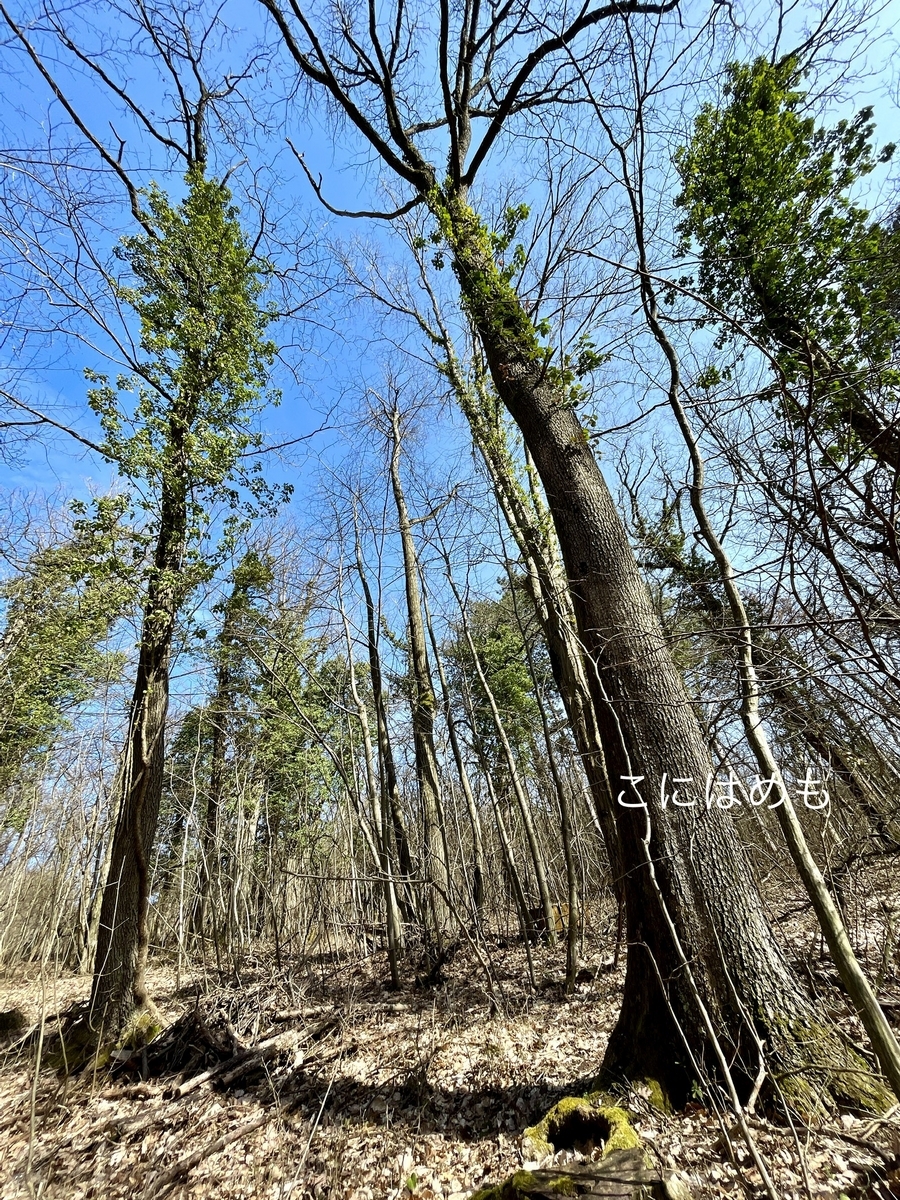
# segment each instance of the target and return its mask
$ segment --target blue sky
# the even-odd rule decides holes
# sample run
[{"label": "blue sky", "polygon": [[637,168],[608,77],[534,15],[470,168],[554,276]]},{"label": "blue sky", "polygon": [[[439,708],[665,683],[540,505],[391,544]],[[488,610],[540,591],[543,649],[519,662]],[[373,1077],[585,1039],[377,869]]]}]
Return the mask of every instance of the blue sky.
[{"label": "blue sky", "polygon": [[[299,277],[290,299],[302,305],[299,318],[283,323],[275,332],[285,354],[271,381],[282,391],[283,404],[265,414],[264,431],[269,444],[305,437],[325,424],[322,433],[269,463],[270,477],[294,483],[294,509],[301,515],[310,508],[323,466],[334,471],[349,453],[357,405],[368,387],[381,387],[393,329],[376,307],[355,303],[340,287],[311,303],[317,269],[340,285],[340,270],[329,257],[330,240],[363,241],[384,262],[403,259],[403,247],[382,222],[352,222],[328,215],[318,204],[284,137],[289,136],[315,175],[323,174],[323,192],[337,208],[373,207],[387,202],[369,152],[353,130],[338,129],[318,100],[303,93],[285,99],[292,74],[270,43],[252,69],[253,116],[239,103],[229,112],[237,136],[212,135],[214,169],[233,171],[232,183],[250,229],[257,219],[257,197],[265,195],[272,235],[264,246],[279,267],[288,268],[300,257]],[[84,367],[109,371],[101,355],[109,340],[81,328],[96,342],[92,347],[62,335],[29,337],[24,359],[8,339],[0,367],[4,384],[31,404],[94,439],[99,432],[85,401]],[[37,28],[30,35],[45,53],[47,65],[88,127],[112,151],[123,138],[123,160],[138,184],[156,179],[176,195],[181,171],[128,111]],[[70,146],[83,140],[19,46],[7,39],[3,52],[5,83],[0,118],[3,142],[16,150],[51,143]],[[59,433],[22,449],[18,463],[3,469],[5,489],[82,497],[94,489],[105,490],[114,482],[114,469]],[[125,29],[108,5],[76,3],[65,14],[89,51],[104,47],[103,63],[156,121],[173,111],[171,91],[148,60],[113,46]],[[897,134],[895,59],[889,54],[891,34],[870,39],[868,74],[848,87],[839,105],[850,111],[864,102],[875,104],[881,141]],[[256,42],[266,28],[259,8],[235,2],[223,9],[228,32],[212,46],[209,71],[214,81],[254,55]],[[107,258],[117,235],[133,228],[121,188],[114,180],[101,183],[96,227],[100,258]],[[439,463],[464,453],[465,438],[459,423],[432,416],[424,429],[421,453]],[[514,143],[498,149],[489,183],[521,185],[522,168]],[[900,0],[891,0],[869,27],[891,31]],[[90,148],[76,157],[84,179],[97,168],[97,155]],[[761,10],[745,17],[748,48],[755,22],[772,18]],[[355,452],[364,457],[375,445],[364,436]],[[17,7],[17,18],[27,25],[27,5]],[[680,111],[675,127],[691,116]],[[535,161],[533,144],[525,158]]]}]

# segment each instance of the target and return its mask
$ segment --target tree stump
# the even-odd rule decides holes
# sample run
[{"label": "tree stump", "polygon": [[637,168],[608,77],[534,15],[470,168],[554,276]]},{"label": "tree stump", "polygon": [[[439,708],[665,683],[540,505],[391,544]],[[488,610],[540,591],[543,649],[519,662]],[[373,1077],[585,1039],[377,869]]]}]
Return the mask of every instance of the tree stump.
[{"label": "tree stump", "polygon": [[606,1097],[597,1093],[586,1097],[569,1097],[562,1100],[549,1111],[539,1123],[523,1131],[523,1149],[526,1159],[543,1160],[566,1148],[586,1155],[600,1149],[602,1156],[599,1162],[579,1162],[559,1168],[549,1167],[520,1170],[503,1183],[482,1188],[470,1200],[558,1200],[563,1196],[603,1198],[607,1200],[690,1200],[689,1188],[670,1173],[661,1174],[652,1166],[624,1108],[604,1101]]},{"label": "tree stump", "polygon": [[581,1197],[608,1200],[690,1200],[690,1193],[684,1184],[673,1178],[664,1178],[646,1165],[642,1149],[614,1150],[599,1163],[574,1164],[563,1169],[520,1170],[503,1183],[494,1187],[482,1189],[473,1196],[471,1200],[558,1200],[562,1197]]}]

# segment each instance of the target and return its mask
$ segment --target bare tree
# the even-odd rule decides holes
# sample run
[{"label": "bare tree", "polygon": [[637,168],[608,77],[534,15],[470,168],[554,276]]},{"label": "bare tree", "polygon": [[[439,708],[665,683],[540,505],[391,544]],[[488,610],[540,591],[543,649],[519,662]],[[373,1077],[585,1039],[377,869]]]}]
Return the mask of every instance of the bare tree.
[{"label": "bare tree", "polygon": [[[696,800],[689,811],[670,804],[669,780],[688,780],[695,790],[715,775],[709,749],[668,647],[623,524],[572,403],[570,367],[554,358],[497,256],[497,243],[471,203],[471,187],[512,120],[578,90],[578,72],[569,65],[614,55],[615,41],[633,22],[656,21],[676,3],[587,6],[549,18],[524,5],[514,10],[441,4],[427,58],[438,65],[438,86],[429,93],[416,72],[425,52],[414,12],[398,4],[392,15],[327,9],[320,20],[300,4],[262,0],[298,73],[353,126],[409,196],[394,212],[425,206],[436,224],[500,399],[518,426],[540,477],[559,538],[607,764],[620,804],[618,818],[625,876],[629,950],[624,1005],[608,1046],[605,1066],[615,1075],[652,1077],[673,1095],[682,1096],[704,1057],[739,1064],[748,1087],[757,1074],[756,1046],[765,1039],[773,1069],[792,1082],[782,1089],[794,1105],[815,1110],[837,1097],[878,1104],[885,1098],[852,1050],[817,1016],[773,935],[727,812]],[[426,148],[428,131],[438,129],[446,138],[446,158],[439,167]],[[741,1036],[749,1019],[755,1037]]]}]

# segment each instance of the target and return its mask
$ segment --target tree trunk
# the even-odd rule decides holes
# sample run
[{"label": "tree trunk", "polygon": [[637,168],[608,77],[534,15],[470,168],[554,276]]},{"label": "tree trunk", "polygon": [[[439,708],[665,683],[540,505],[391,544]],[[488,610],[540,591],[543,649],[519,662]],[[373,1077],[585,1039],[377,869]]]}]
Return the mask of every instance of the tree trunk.
[{"label": "tree trunk", "polygon": [[89,1012],[90,1027],[101,1042],[115,1041],[137,1013],[147,1010],[153,1018],[156,1011],[146,987],[145,975],[149,946],[150,856],[155,838],[164,781],[165,731],[169,694],[169,666],[173,633],[182,590],[180,575],[187,536],[187,492],[177,465],[183,462],[183,431],[187,424],[172,418],[172,478],[163,484],[159,526],[153,568],[144,609],[137,675],[129,713],[128,735],[121,772],[121,797],[101,909]]},{"label": "tree trunk", "polygon": [[340,608],[348,656],[349,679],[351,695],[355,705],[363,742],[367,801],[378,852],[378,868],[381,874],[382,891],[384,900],[389,963],[393,987],[400,988],[398,952],[402,945],[402,930],[394,880],[390,860],[388,835],[377,779],[367,708],[359,691],[353,655],[353,643],[342,595]]},{"label": "tree trunk", "polygon": [[[227,659],[223,657],[216,670],[216,689],[210,709],[211,732],[209,786],[201,839],[199,873],[196,898],[191,922],[194,933],[202,937],[206,932],[208,918],[212,918],[212,934],[214,941],[218,940],[218,915],[210,909],[210,898],[218,876],[220,852],[219,845],[219,820],[224,798],[224,776],[227,714],[233,707]],[[225,644],[226,631],[223,627],[220,643]]]},{"label": "tree trunk", "polygon": [[90,1009],[90,1024],[103,1042],[117,1039],[137,1011],[152,1007],[144,979],[149,945],[148,916],[150,894],[149,857],[155,836],[163,786],[165,744],[164,735],[168,704],[171,621],[167,615],[164,628],[155,636],[160,610],[152,601],[145,610],[144,628],[137,675],[130,711],[129,730],[122,780],[122,799],[113,839],[110,866],[101,907]]},{"label": "tree trunk", "polygon": [[[880,1106],[886,1097],[859,1058],[816,1013],[774,937],[757,888],[727,811],[705,802],[707,781],[715,776],[710,754],[681,677],[675,666],[620,517],[572,405],[564,371],[553,365],[520,301],[494,262],[484,229],[461,196],[431,202],[450,247],[467,309],[479,336],[497,393],[521,431],[540,477],[556,527],[582,642],[589,664],[588,680],[613,788],[620,803],[619,828],[624,869],[628,950],[625,990],[619,1019],[609,1041],[604,1067],[610,1076],[655,1079],[674,1101],[686,1099],[692,1080],[703,1078],[706,1065],[728,1059],[747,1092],[758,1070],[758,1038],[766,1043],[770,1068],[789,1104],[817,1112],[833,1099]],[[676,790],[694,806],[678,808],[667,795]]]},{"label": "tree trunk", "polygon": [[389,730],[378,646],[375,605],[364,567],[358,535],[356,545],[356,565],[364,595],[367,621],[367,639],[373,702],[375,709],[383,824],[386,846],[391,846],[387,828],[393,829],[399,875],[398,902],[405,920],[412,923],[415,918],[415,906],[412,889],[413,868],[406,827],[400,798]]},{"label": "tree trunk", "polygon": [[545,514],[537,510],[534,497],[527,497],[518,479],[499,413],[493,411],[484,380],[477,380],[474,388],[468,388],[447,333],[443,330],[447,360],[448,376],[469,424],[474,442],[483,459],[504,519],[521,555],[527,572],[526,583],[546,642],[555,681],[567,713],[606,848],[613,890],[621,904],[623,896],[622,871],[614,802],[588,683],[586,665],[577,634],[571,599],[559,567],[556,540]]},{"label": "tree trunk", "polygon": [[391,414],[392,449],[390,471],[403,552],[413,690],[411,709],[417,777],[423,812],[424,878],[435,885],[426,899],[431,927],[428,931],[440,945],[449,925],[450,915],[447,906],[450,884],[442,817],[440,785],[434,738],[434,719],[436,703],[430,672],[418,581],[418,564],[411,524],[400,477],[399,462],[401,441],[399,412],[395,409]]},{"label": "tree trunk", "polygon": [[105,884],[109,876],[112,853],[112,837],[105,836],[110,825],[114,828],[118,818],[118,812],[121,800],[121,775],[118,771],[112,787],[110,820],[107,826],[101,833],[95,856],[96,865],[93,873],[92,892],[83,932],[83,944],[80,951],[77,969],[78,975],[86,975],[92,971],[96,954]]}]

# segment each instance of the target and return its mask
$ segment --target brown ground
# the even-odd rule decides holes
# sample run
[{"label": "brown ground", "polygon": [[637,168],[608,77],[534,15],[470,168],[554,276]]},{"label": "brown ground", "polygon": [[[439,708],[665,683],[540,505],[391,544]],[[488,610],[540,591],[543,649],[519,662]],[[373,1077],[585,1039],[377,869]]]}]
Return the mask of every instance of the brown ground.
[{"label": "brown ground", "polygon": [[[218,1200],[308,1200],[463,1200],[482,1182],[501,1178],[523,1164],[519,1134],[561,1096],[584,1089],[601,1060],[621,992],[621,974],[598,956],[590,960],[575,998],[562,997],[563,950],[535,949],[540,991],[529,993],[521,945],[491,951],[504,994],[505,1011],[492,1013],[478,965],[462,950],[446,970],[446,982],[436,988],[387,991],[384,959],[323,956],[298,968],[250,958],[228,986],[192,979],[175,995],[175,971],[159,963],[149,981],[165,1017],[172,1021],[195,1008],[224,1056],[277,1036],[265,1054],[227,1083],[209,1081],[178,1097],[171,1094],[183,1077],[175,1073],[136,1083],[139,1060],[114,1080],[102,1075],[64,1079],[45,1067],[34,1080],[34,1051],[9,1053],[0,1067],[0,1194],[4,1200],[211,1196]],[[753,1133],[783,1198],[900,1196],[900,1186],[877,1183],[900,1165],[900,1114],[880,1123],[845,1115],[815,1129],[789,1128],[754,1118]],[[676,1168],[698,1198],[762,1194],[740,1135],[699,1104],[666,1119],[639,1096],[631,1096],[636,1125],[663,1167]],[[33,1023],[87,997],[88,980],[32,969],[0,980],[0,1011],[19,1005]],[[842,1009],[803,917],[791,931],[830,1010]]]}]

